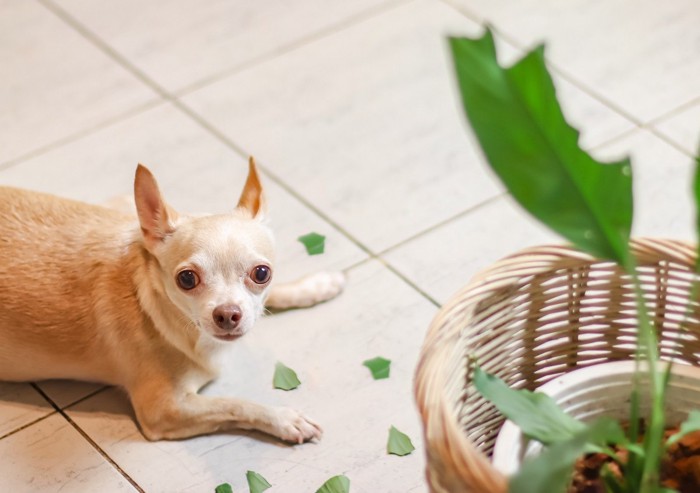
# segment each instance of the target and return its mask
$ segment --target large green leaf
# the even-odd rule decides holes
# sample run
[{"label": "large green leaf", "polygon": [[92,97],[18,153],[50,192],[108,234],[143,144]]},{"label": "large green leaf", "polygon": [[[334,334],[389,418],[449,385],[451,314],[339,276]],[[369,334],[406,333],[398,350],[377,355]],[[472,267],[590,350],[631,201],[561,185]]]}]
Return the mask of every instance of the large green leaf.
[{"label": "large green leaf", "polygon": [[502,180],[512,195],[526,210],[581,249],[599,257],[612,259],[629,268],[628,244],[632,219],[632,190],[631,167],[628,159],[616,163],[601,164],[578,147],[578,132],[567,124],[556,98],[555,89],[544,62],[543,47],[535,49],[510,68],[504,69],[498,63],[492,34],[488,29],[481,39],[449,38],[461,95],[468,119],[491,167]]},{"label": "large green leaf", "polygon": [[617,422],[608,418],[602,418],[567,440],[553,444],[535,458],[525,461],[518,472],[511,479],[509,483],[509,493],[563,493],[571,480],[574,464],[577,458],[589,450],[591,445],[602,446],[609,442],[624,443],[625,439],[624,433]]},{"label": "large green leaf", "polygon": [[476,388],[486,399],[493,403],[501,413],[520,427],[523,433],[529,437],[546,444],[551,444],[568,440],[583,431],[586,427],[583,423],[563,412],[552,398],[545,394],[526,390],[516,390],[509,387],[500,379],[483,371],[480,367],[475,367],[473,380]]}]

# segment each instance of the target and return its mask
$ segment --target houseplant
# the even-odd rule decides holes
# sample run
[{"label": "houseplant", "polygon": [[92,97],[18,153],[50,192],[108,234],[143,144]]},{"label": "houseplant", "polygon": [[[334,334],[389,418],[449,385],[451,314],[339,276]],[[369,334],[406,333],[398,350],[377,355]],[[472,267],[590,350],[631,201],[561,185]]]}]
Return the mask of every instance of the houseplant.
[{"label": "houseplant", "polygon": [[[596,450],[611,455],[623,474],[606,474],[607,491],[660,492],[659,470],[664,449],[665,412],[664,405],[670,372],[659,368],[660,347],[657,338],[658,318],[649,308],[647,283],[639,277],[649,265],[662,265],[676,259],[664,257],[662,242],[641,246],[630,241],[632,214],[632,170],[629,160],[608,164],[599,163],[579,148],[577,132],[567,124],[557,103],[553,84],[544,64],[543,48],[538,48],[506,71],[498,65],[492,36],[488,30],[482,39],[450,39],[460,90],[469,121],[489,163],[517,201],[535,216],[590,256],[583,269],[566,271],[575,282],[565,284],[567,313],[580,316],[581,304],[590,290],[590,265],[601,265],[613,271],[620,292],[637,307],[634,340],[638,343],[631,359],[646,362],[645,374],[649,381],[650,407],[643,444],[638,446],[639,386],[635,384],[630,395],[629,429],[625,432],[617,421],[606,419],[586,425],[556,410],[551,400],[526,391],[516,392],[478,368],[464,371],[467,382],[473,376],[479,390],[508,415],[515,418],[546,416],[546,420],[524,420],[526,433],[548,444],[549,449],[532,462],[527,462],[510,483],[510,491],[557,491],[565,486],[576,457],[587,451]],[[461,447],[469,453],[451,463],[468,471],[473,480],[478,469],[486,471],[478,481],[472,481],[472,491],[504,491],[504,479],[469,452],[474,443],[462,443],[456,437],[452,449]],[[504,298],[514,301],[517,283],[493,282],[503,274],[492,269],[471,287],[465,299],[485,290],[484,283],[489,282],[490,304]],[[428,357],[421,359],[416,387],[419,404],[425,417],[429,367],[436,363]],[[474,313],[486,312],[485,301],[471,304],[467,314],[472,332],[468,336],[479,343],[490,335],[477,323],[473,323]],[[688,245],[675,244],[686,274],[697,255],[694,251],[688,256]],[[518,268],[518,274],[531,281],[542,275],[542,270],[532,262],[532,266]],[[523,337],[535,338],[542,333],[537,327],[530,331],[514,326],[513,331]],[[687,288],[683,305],[694,311],[695,288]],[[679,431],[685,434],[698,428],[698,415],[691,414],[691,420]],[[509,380],[515,383],[526,380],[530,388],[537,378],[520,373]],[[645,261],[646,248],[660,252],[658,263]],[[430,332],[426,343],[440,342],[439,330]],[[552,272],[567,268],[573,263],[562,260]],[[624,447],[628,458],[621,459],[614,444]],[[527,292],[527,310],[531,310],[535,299]],[[680,323],[680,331],[692,332],[687,321]],[[466,441],[479,442],[478,432],[472,432]],[[448,491],[431,479],[436,491]],[[426,428],[426,442],[431,443],[431,430]],[[461,398],[466,401],[472,397],[467,389]],[[628,306],[618,310],[630,318]],[[482,412],[483,402],[470,408]],[[545,263],[548,253],[537,252]],[[696,358],[682,358],[689,363],[697,363]],[[587,280],[582,284],[576,280],[576,275]],[[576,260],[576,253],[565,253]]]}]

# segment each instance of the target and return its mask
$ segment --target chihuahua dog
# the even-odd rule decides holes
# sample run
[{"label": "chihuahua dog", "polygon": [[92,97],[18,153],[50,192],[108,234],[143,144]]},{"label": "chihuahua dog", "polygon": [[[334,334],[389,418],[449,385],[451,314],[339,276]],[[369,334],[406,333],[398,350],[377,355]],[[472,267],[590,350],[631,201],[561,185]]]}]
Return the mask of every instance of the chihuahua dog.
[{"label": "chihuahua dog", "polygon": [[135,172],[134,199],[138,218],[113,209],[7,187],[0,188],[0,380],[25,381],[60,378],[92,381],[121,386],[127,391],[143,434],[151,440],[184,438],[234,428],[259,430],[295,444],[321,438],[321,428],[303,413],[287,408],[270,407],[238,399],[198,395],[200,389],[217,376],[216,355],[251,328],[265,307],[282,308],[309,306],[332,298],[341,291],[345,280],[341,273],[318,273],[287,285],[271,286],[273,267],[273,238],[265,222],[266,202],[255,164],[251,157],[248,176],[237,206],[230,214],[202,216],[178,215],[163,199],[153,174],[140,164]]}]

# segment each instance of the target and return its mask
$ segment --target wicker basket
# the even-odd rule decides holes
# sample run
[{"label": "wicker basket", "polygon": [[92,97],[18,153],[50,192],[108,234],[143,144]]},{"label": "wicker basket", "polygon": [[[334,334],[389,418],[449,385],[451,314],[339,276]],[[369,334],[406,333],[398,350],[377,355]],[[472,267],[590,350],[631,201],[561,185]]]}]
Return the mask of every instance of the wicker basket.
[{"label": "wicker basket", "polygon": [[[472,388],[468,371],[470,358],[474,357],[485,370],[498,376],[514,387],[533,389],[557,376],[576,368],[604,362],[634,358],[636,343],[636,310],[630,280],[614,263],[593,258],[569,247],[553,246],[528,249],[504,259],[476,276],[470,284],[443,306],[433,321],[426,338],[416,374],[415,393],[423,423],[430,491],[442,493],[506,493],[507,479],[492,467],[489,459],[496,436],[503,422],[501,415]],[[671,240],[639,239],[631,243],[650,316],[660,332],[661,357],[697,365],[700,359],[700,311],[697,301],[688,307],[690,287],[694,278],[695,249],[692,244]],[[687,316],[682,331],[679,323]]]}]

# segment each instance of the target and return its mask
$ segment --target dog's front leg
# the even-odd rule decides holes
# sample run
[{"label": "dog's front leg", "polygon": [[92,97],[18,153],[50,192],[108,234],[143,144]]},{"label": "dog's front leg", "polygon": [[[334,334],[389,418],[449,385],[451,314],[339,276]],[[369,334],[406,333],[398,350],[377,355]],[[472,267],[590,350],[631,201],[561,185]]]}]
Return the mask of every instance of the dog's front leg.
[{"label": "dog's front leg", "polygon": [[289,442],[298,443],[321,438],[322,431],[319,425],[298,411],[288,408],[266,406],[239,399],[205,396],[194,393],[189,393],[179,396],[147,395],[132,395],[132,402],[143,433],[148,440],[179,439],[233,429],[258,430]]},{"label": "dog's front leg", "polygon": [[345,276],[340,272],[319,272],[302,278],[294,282],[271,286],[269,294],[265,304],[268,308],[284,309],[293,308],[308,307],[333,298],[341,292],[345,284]]}]

